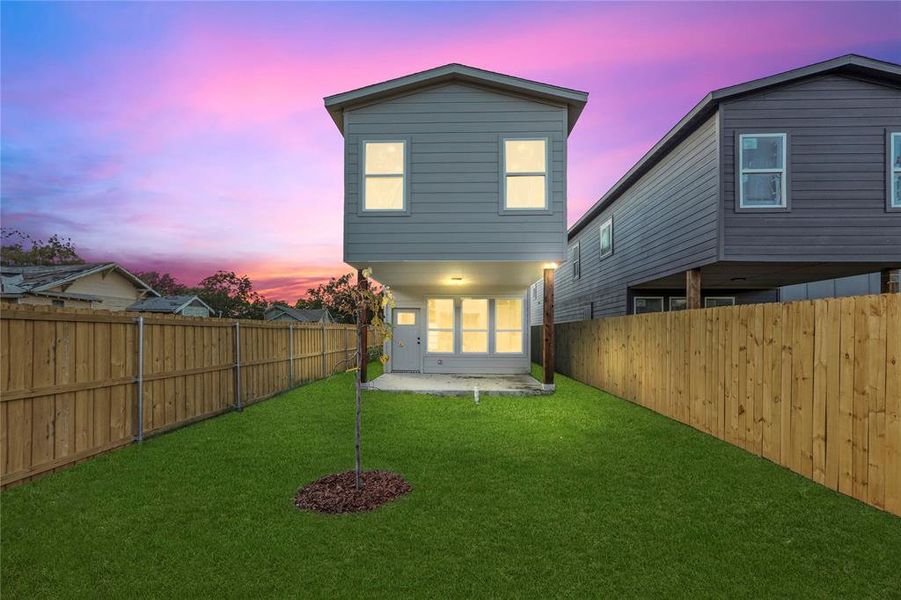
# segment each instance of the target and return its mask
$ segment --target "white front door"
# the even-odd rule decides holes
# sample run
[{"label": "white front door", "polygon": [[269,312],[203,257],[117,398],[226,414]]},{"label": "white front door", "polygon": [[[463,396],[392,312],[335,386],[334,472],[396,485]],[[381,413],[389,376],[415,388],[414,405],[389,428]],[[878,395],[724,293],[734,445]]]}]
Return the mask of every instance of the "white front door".
[{"label": "white front door", "polygon": [[420,372],[420,351],[421,345],[420,334],[419,309],[394,309],[393,314],[391,369],[396,372]]}]

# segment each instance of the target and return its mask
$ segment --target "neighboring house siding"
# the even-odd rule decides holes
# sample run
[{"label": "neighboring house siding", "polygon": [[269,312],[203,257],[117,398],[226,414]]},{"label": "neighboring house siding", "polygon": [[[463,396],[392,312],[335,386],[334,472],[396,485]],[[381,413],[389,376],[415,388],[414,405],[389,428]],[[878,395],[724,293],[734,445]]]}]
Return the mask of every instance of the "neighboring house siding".
[{"label": "neighboring house siding", "polygon": [[113,271],[105,274],[95,273],[75,280],[64,290],[60,288],[54,290],[74,294],[84,294],[99,297],[102,301],[93,303],[94,308],[110,310],[124,310],[143,296],[142,292],[135,288],[135,284],[117,272]]},{"label": "neighboring house siding", "polygon": [[[566,225],[566,162],[567,108],[453,82],[345,112],[345,262],[352,263],[399,260],[562,260]],[[514,137],[549,137],[551,214],[499,214],[501,137],[507,135]],[[359,190],[361,179],[359,156],[361,141],[379,139],[395,137],[407,140],[409,149],[407,190],[409,197],[409,215],[358,215]]]},{"label": "neighboring house siding", "polygon": [[61,307],[72,308],[97,308],[100,306],[90,301],[86,301],[73,299],[60,299],[42,296],[26,295],[22,297],[2,300],[11,304],[19,304],[39,306],[61,306],[53,301],[62,302]]},{"label": "neighboring house siding", "polygon": [[[716,260],[718,251],[718,116],[713,115],[568,242],[580,242],[581,278],[573,280],[571,264],[562,264],[555,277],[555,320],[561,322],[625,314],[628,309],[628,287]],[[599,260],[599,227],[613,215],[613,253]]]},{"label": "neighboring house siding", "polygon": [[[858,261],[901,260],[901,212],[886,212],[886,130],[901,131],[901,89],[846,76],[829,75],[798,82],[723,103],[720,108],[723,120],[722,134],[724,201],[724,260],[794,261]],[[736,212],[736,137],[741,132],[786,132],[788,136],[788,162],[789,212]]]}]

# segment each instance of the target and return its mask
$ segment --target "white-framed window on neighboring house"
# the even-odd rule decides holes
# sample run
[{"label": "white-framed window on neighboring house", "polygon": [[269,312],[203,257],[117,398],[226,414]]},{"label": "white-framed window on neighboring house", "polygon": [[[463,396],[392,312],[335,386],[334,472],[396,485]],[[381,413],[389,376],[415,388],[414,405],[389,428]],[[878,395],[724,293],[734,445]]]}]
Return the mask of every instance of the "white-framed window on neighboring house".
[{"label": "white-framed window on neighboring house", "polygon": [[739,135],[738,152],[739,177],[738,182],[739,207],[743,209],[768,208],[787,208],[787,175],[786,171],[787,133],[749,133]]},{"label": "white-framed window on neighboring house", "polygon": [[362,145],[364,172],[363,191],[363,211],[396,211],[401,212],[406,210],[406,141],[365,141]]},{"label": "white-framed window on neighboring house", "polygon": [[704,300],[704,304],[705,308],[710,308],[726,306],[731,306],[735,305],[735,297],[731,296],[707,296]]},{"label": "white-framed window on neighboring house", "polygon": [[461,302],[461,353],[488,353],[488,334],[489,328],[488,321],[489,301],[485,299],[464,298]]},{"label": "white-framed window on neighboring house", "polygon": [[603,258],[613,253],[613,235],[612,216],[599,226],[599,246],[600,258]]},{"label": "white-framed window on neighboring house", "polygon": [[521,354],[523,350],[523,302],[521,298],[499,298],[494,301],[495,307],[495,320],[494,324],[495,342],[495,352],[499,354]]},{"label": "white-framed window on neighboring house", "polygon": [[427,352],[432,353],[454,353],[454,346],[455,309],[453,298],[429,298],[427,302]]},{"label": "white-framed window on neighboring house", "polygon": [[894,209],[901,209],[901,132],[892,132],[889,136],[889,159],[890,163],[888,189],[888,196],[889,206]]},{"label": "white-framed window on neighboring house", "polygon": [[641,314],[657,312],[663,312],[664,308],[664,298],[659,296],[635,296],[633,300],[633,314]]},{"label": "white-framed window on neighboring house", "polygon": [[548,196],[548,140],[544,138],[530,139],[503,139],[503,209],[508,210],[544,210],[549,207]]},{"label": "white-framed window on neighboring house", "polygon": [[579,279],[581,276],[581,263],[580,242],[577,242],[569,247],[569,260],[571,271],[571,275],[573,280]]},{"label": "white-framed window on neighboring house", "polygon": [[669,299],[669,311],[678,311],[687,309],[687,297],[671,296]]}]

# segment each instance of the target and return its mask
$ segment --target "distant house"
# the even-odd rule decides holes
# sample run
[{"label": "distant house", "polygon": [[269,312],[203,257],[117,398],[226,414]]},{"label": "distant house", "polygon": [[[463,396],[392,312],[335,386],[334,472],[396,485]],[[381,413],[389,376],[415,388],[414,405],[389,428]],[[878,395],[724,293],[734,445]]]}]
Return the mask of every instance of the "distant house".
[{"label": "distant house", "polygon": [[33,266],[0,266],[0,301],[9,304],[24,304],[79,308],[94,308],[118,311],[124,310],[136,302],[148,297],[155,297],[159,294],[136,276],[115,263]]},{"label": "distant house", "polygon": [[335,321],[327,309],[297,309],[280,304],[270,307],[265,313],[265,320],[270,321],[293,321],[305,323],[331,323]]},{"label": "distant house", "polygon": [[[849,55],[711,92],[668,133],[568,230],[568,258],[557,272],[554,311],[558,322],[640,313],[897,290],[897,270],[901,265],[901,65]],[[543,287],[539,279],[532,287],[532,324],[541,323]]]},{"label": "distant house", "polygon": [[196,295],[173,295],[147,298],[128,307],[128,311],[172,314],[193,317],[209,317],[216,314],[214,310]]}]

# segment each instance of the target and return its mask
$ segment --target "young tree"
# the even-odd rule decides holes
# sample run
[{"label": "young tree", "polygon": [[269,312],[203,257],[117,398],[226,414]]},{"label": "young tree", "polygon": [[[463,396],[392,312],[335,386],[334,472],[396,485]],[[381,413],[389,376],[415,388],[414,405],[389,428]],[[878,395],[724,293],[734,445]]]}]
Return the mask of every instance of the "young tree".
[{"label": "young tree", "polygon": [[[357,285],[350,287],[349,291],[355,310],[357,322],[357,345],[355,375],[355,486],[357,490],[362,489],[361,432],[362,370],[365,361],[369,360],[368,348],[364,344],[361,324],[368,325],[386,341],[391,339],[391,326],[382,318],[386,308],[393,308],[395,304],[392,293],[387,287],[376,290],[371,289],[368,279],[371,274],[371,269],[365,269],[361,272],[362,278]],[[387,362],[388,356],[382,352],[379,358],[383,365]]]},{"label": "young tree", "polygon": [[202,280],[194,292],[218,314],[222,317],[244,319],[263,319],[265,312],[269,305],[265,298],[253,290],[253,285],[248,276],[237,276],[234,272],[226,271],[220,271]]},{"label": "young tree", "polygon": [[147,284],[160,294],[164,296],[188,294],[192,292],[191,288],[177,280],[175,277],[168,273],[161,273],[157,271],[149,271],[145,272],[139,272],[135,275]]},{"label": "young tree", "polygon": [[0,263],[9,266],[85,264],[84,258],[80,257],[73,243],[70,238],[63,238],[55,234],[49,237],[47,241],[33,238],[29,235],[17,230],[3,229],[1,234],[2,240],[0,247]]}]

